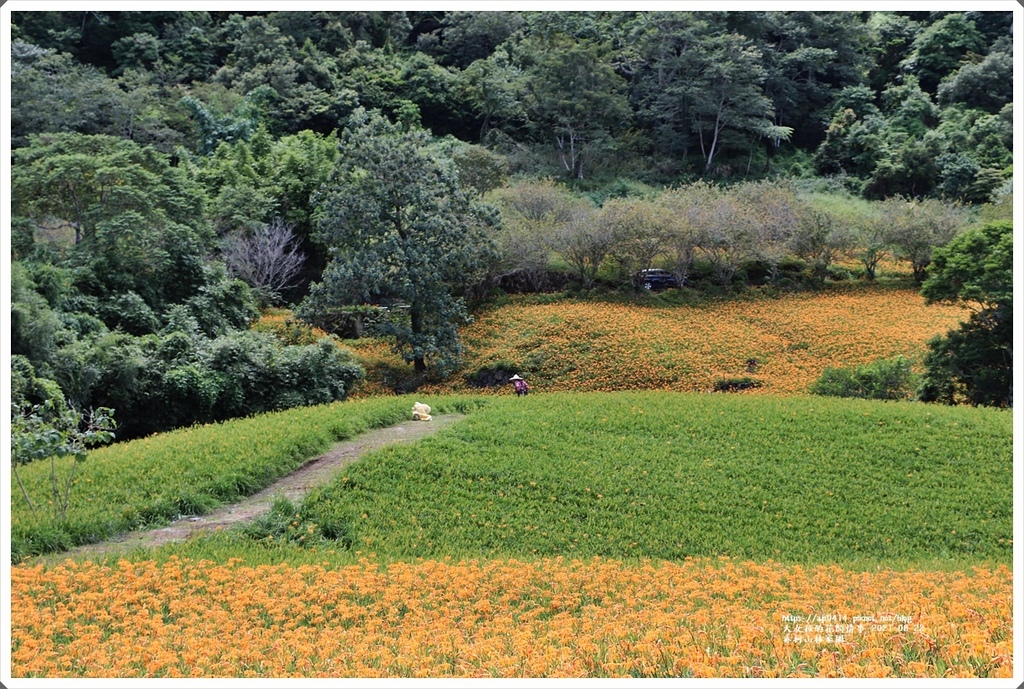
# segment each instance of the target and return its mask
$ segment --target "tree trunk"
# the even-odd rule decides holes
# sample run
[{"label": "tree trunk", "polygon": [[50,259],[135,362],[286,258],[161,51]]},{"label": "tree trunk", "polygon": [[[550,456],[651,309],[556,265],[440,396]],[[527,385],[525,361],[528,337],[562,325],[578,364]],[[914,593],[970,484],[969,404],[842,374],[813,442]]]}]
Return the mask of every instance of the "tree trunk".
[{"label": "tree trunk", "polygon": [[491,117],[490,113],[485,113],[483,121],[480,129],[479,138],[479,142],[481,146],[488,132],[490,127],[489,125]]},{"label": "tree trunk", "polygon": [[[423,328],[423,319],[422,308],[418,301],[414,301],[410,308],[410,325],[413,337],[412,338],[414,342],[418,342]],[[414,358],[414,372],[423,374],[426,370],[424,355],[420,354]]]}]

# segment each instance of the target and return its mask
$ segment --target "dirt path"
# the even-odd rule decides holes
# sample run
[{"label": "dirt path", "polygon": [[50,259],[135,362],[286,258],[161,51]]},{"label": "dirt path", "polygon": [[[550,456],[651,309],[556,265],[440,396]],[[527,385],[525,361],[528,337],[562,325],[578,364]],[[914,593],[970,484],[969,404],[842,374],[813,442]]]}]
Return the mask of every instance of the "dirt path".
[{"label": "dirt path", "polygon": [[275,499],[283,496],[295,503],[317,486],[328,481],[343,468],[367,453],[392,444],[410,443],[433,434],[463,417],[458,414],[435,416],[430,422],[408,421],[392,426],[373,430],[337,444],[326,453],[317,457],[265,489],[236,503],[228,505],[201,516],[182,518],[164,527],[124,534],[103,542],[81,546],[65,552],[51,554],[32,559],[24,564],[57,564],[68,558],[79,559],[87,558],[98,559],[123,553],[142,547],[153,547],[176,541],[182,541],[201,531],[222,528],[253,520],[270,509]]}]

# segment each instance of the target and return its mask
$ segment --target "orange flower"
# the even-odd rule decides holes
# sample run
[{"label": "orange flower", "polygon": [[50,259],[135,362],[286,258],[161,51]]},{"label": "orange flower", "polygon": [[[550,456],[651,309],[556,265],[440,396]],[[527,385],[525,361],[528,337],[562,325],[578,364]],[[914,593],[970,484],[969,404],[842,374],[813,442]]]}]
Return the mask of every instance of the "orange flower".
[{"label": "orange flower", "polygon": [[[500,365],[527,372],[535,391],[608,391],[634,389],[689,391],[710,391],[717,380],[750,376],[762,384],[744,394],[803,394],[827,367],[850,367],[901,354],[920,362],[927,340],[955,328],[965,314],[955,306],[927,305],[917,291],[883,285],[839,285],[822,292],[793,293],[776,298],[751,298],[697,306],[651,307],[612,303],[563,301],[545,304],[530,303],[530,298],[512,298],[508,304],[486,310],[460,332],[466,351],[465,371]],[[384,340],[365,339],[347,343],[369,374],[356,396],[376,395],[388,392],[379,382],[382,370],[407,367]],[[474,391],[460,375],[443,384],[426,385],[420,392],[438,394]],[[489,390],[493,394],[512,394],[507,386]]]},{"label": "orange flower", "polygon": [[395,563],[385,567],[369,560],[349,566],[252,566],[172,559],[165,564],[120,562],[112,567],[93,564],[12,568],[12,675],[16,677],[196,676],[379,677],[639,676],[758,677],[1011,676],[1011,576],[1007,566],[960,572],[847,571],[837,567],[802,567],[721,559],[627,564],[609,560],[556,560]]}]

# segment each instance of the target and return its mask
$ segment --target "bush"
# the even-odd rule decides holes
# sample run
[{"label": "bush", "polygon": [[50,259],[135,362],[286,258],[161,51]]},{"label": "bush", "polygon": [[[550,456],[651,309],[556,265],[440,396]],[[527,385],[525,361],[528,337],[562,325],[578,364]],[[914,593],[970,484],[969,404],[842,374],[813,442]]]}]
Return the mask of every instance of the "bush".
[{"label": "bush", "polygon": [[207,423],[274,410],[343,400],[364,372],[351,355],[326,337],[311,345],[287,346],[272,335],[251,331],[235,331],[212,340],[202,334],[185,316],[180,329],[137,338],[117,331],[92,342],[79,342],[64,348],[54,376],[68,397],[79,406],[106,406],[118,410],[122,438],[131,438],[199,423]]},{"label": "bush", "polygon": [[502,360],[487,364],[466,375],[466,382],[473,387],[487,388],[507,385],[511,376],[523,370],[523,366],[518,366],[510,361]]},{"label": "bush", "polygon": [[1007,321],[991,327],[985,320],[972,317],[958,329],[950,331],[945,337],[936,337],[928,341],[929,350],[924,359],[925,371],[918,390],[918,398],[924,402],[936,402],[950,405],[963,403],[999,407],[1010,407],[1012,400],[1012,358],[1009,353],[1013,338],[1011,326]]},{"label": "bush", "polygon": [[273,361],[274,370],[267,373],[269,378],[274,381],[277,392],[267,410],[326,403],[344,399],[353,385],[364,376],[364,371],[356,362],[349,351],[341,349],[330,338],[323,338],[313,345],[282,347]]},{"label": "bush", "polygon": [[40,405],[50,400],[63,402],[63,394],[59,386],[55,381],[38,376],[35,369],[28,358],[22,355],[12,355],[10,364],[11,376],[11,402],[19,406],[34,405]]},{"label": "bush", "polygon": [[346,549],[352,546],[346,521],[330,514],[324,515],[311,508],[320,507],[315,500],[305,501],[301,507],[296,507],[288,498],[278,498],[269,511],[241,529],[242,538],[265,543],[285,542],[308,548],[327,545]]},{"label": "bush", "polygon": [[902,356],[898,356],[892,359],[879,360],[863,366],[851,368],[826,368],[819,379],[811,385],[810,392],[816,395],[886,400],[910,399],[915,386],[910,360]]},{"label": "bush", "polygon": [[219,266],[214,269],[207,270],[206,284],[198,289],[198,293],[184,301],[190,314],[195,318],[203,332],[212,337],[224,334],[234,329],[246,329],[258,316],[255,300],[249,287],[243,281],[228,277]]},{"label": "bush", "polygon": [[719,392],[733,392],[761,387],[762,383],[758,380],[747,377],[738,378],[717,379],[714,384],[714,391]]},{"label": "bush", "polygon": [[849,270],[843,267],[835,265],[829,265],[826,270],[826,278],[835,281],[847,281],[853,279],[853,273]]},{"label": "bush", "polygon": [[153,310],[140,295],[133,291],[130,291],[114,295],[100,304],[100,317],[110,329],[119,329],[134,335],[140,335],[156,332],[160,327],[160,322]]},{"label": "bush", "polygon": [[325,338],[315,344],[299,346],[281,346],[273,336],[250,331],[232,334],[219,338],[212,343],[209,366],[219,377],[221,384],[214,413],[216,420],[297,406],[316,404],[344,399],[350,389],[365,374],[347,351],[338,348],[332,340]]}]

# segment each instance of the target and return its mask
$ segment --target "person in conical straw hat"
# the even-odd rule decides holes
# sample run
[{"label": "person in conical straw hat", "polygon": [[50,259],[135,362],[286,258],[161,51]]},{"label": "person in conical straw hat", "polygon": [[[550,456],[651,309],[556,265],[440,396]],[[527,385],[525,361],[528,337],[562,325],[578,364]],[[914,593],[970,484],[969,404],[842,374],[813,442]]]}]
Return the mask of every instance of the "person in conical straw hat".
[{"label": "person in conical straw hat", "polygon": [[526,381],[517,374],[514,374],[509,380],[514,386],[516,396],[524,396],[528,394],[529,390],[529,386]]}]

